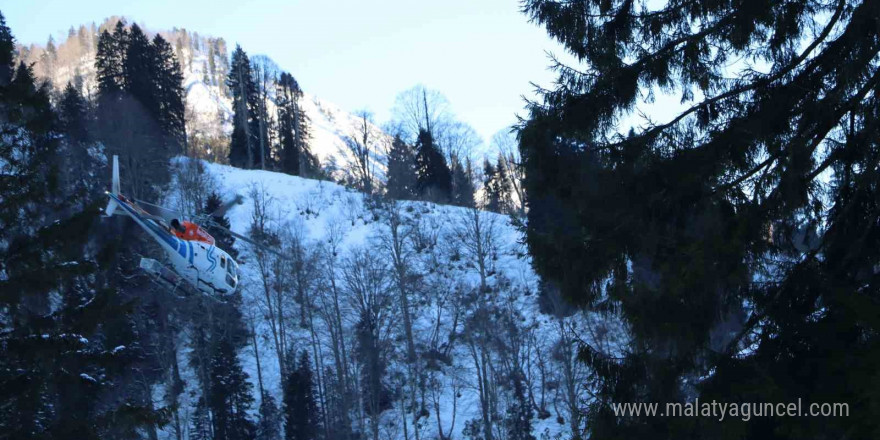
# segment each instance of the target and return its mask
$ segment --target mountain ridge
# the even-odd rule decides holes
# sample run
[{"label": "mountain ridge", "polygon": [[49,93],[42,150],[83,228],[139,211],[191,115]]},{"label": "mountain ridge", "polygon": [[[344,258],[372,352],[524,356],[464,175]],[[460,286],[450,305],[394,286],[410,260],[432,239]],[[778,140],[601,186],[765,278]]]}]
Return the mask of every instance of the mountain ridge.
[{"label": "mountain ridge", "polygon": [[[171,44],[184,75],[183,86],[186,93],[187,133],[188,143],[196,148],[193,155],[221,163],[227,160],[229,137],[232,131],[232,109],[231,96],[224,82],[229,68],[229,49],[224,39],[189,31],[184,28],[175,28],[169,31],[144,30],[150,37],[159,34]],[[65,40],[53,45],[54,51],[46,45],[17,45],[18,61],[33,65],[36,76],[47,81],[59,92],[68,82],[74,84],[84,96],[94,99],[97,93],[96,72],[94,65],[98,36],[105,30],[111,30],[123,17],[113,16],[98,25],[81,25],[76,31],[72,28]],[[304,91],[303,107],[311,123],[309,147],[325,168],[329,177],[339,181],[348,177],[346,169],[356,160],[347,145],[348,139],[357,136],[359,117],[353,113]],[[367,121],[370,133],[375,139],[380,151],[390,146],[391,137],[371,121]],[[256,54],[249,58],[272,70],[277,75],[283,71],[269,56]],[[384,155],[380,153],[371,157],[377,179],[384,175]],[[275,116],[274,96],[270,95],[268,112],[271,117]]]}]

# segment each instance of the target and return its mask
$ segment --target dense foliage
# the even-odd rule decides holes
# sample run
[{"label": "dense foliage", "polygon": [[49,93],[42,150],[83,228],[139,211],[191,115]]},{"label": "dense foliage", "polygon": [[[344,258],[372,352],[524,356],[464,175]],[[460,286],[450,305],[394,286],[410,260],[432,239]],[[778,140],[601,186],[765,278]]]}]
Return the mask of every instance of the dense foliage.
[{"label": "dense foliage", "polygon": [[74,90],[65,90],[58,114],[50,103],[48,87],[36,83],[30,67],[22,63],[13,70],[13,37],[0,14],[0,161],[0,348],[0,435],[10,438],[125,438],[140,428],[164,423],[164,412],[155,410],[135,384],[135,372],[144,364],[146,339],[138,337],[138,326],[131,317],[135,313],[127,297],[116,294],[124,281],[114,276],[124,262],[116,256],[117,241],[97,232],[100,227],[95,187],[81,182],[75,173],[92,173],[101,168],[91,155],[91,126],[83,98]]},{"label": "dense foliage", "polygon": [[[876,417],[878,346],[880,231],[878,120],[880,81],[880,3],[874,1],[672,0],[656,6],[625,0],[528,0],[523,9],[584,66],[582,70],[557,63],[558,86],[531,105],[529,118],[521,125],[520,142],[529,199],[528,242],[537,270],[569,299],[628,324],[632,340],[620,354],[585,345],[581,355],[595,373],[596,398],[589,409],[590,438],[731,438],[876,437],[880,429]],[[702,400],[770,402],[848,402],[850,418],[772,418],[750,423],[726,420],[614,417],[610,402],[681,402],[698,397]],[[656,113],[656,118],[637,122],[635,109],[646,109],[670,94],[682,104]]]},{"label": "dense foliage", "polygon": [[124,21],[118,21],[112,33],[106,30],[99,37],[95,63],[98,85],[97,116],[97,137],[103,141],[109,154],[119,155],[122,173],[130,177],[124,184],[124,193],[142,199],[153,199],[158,196],[155,185],[164,185],[169,179],[168,162],[171,157],[184,152],[186,143],[184,94],[181,69],[174,53],[164,39],[157,35],[152,42],[136,24],[126,29]]},{"label": "dense foliage", "polygon": [[420,196],[428,200],[445,202],[449,200],[452,190],[452,175],[446,160],[436,144],[431,132],[426,130],[420,130],[415,145],[416,154],[415,158],[417,178],[416,187]]}]

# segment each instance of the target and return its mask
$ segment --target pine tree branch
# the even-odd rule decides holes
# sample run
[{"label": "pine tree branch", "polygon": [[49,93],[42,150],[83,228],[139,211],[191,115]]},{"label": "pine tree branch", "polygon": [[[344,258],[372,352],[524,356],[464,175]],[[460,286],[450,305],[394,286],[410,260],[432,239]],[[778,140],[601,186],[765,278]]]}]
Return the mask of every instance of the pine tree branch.
[{"label": "pine tree branch", "polygon": [[[676,125],[686,117],[701,109],[705,108],[725,99],[767,86],[794,70],[802,62],[829,36],[831,31],[840,19],[845,5],[845,0],[839,0],[835,13],[824,28],[821,34],[797,57],[786,66],[770,76],[731,90],[706,100],[689,108],[667,123],[655,126],[635,138],[639,140],[651,138],[670,127]],[[600,147],[601,150],[617,148],[634,139],[630,139]]]}]

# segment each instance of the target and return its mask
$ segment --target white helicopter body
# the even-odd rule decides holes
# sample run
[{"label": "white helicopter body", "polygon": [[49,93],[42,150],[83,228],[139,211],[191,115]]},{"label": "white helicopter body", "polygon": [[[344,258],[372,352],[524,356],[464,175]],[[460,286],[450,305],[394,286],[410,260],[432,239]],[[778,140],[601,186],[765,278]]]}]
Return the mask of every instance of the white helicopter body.
[{"label": "white helicopter body", "polygon": [[111,198],[106,208],[106,215],[125,215],[130,217],[156,241],[166,253],[168,265],[149,258],[141,258],[140,267],[153,276],[157,282],[175,290],[181,290],[191,293],[196,291],[214,295],[227,295],[235,292],[238,282],[238,266],[228,253],[212,244],[196,240],[187,240],[174,235],[162,219],[148,213],[135,203],[119,193],[119,178],[118,157],[113,156],[113,176],[112,191],[106,194]]}]

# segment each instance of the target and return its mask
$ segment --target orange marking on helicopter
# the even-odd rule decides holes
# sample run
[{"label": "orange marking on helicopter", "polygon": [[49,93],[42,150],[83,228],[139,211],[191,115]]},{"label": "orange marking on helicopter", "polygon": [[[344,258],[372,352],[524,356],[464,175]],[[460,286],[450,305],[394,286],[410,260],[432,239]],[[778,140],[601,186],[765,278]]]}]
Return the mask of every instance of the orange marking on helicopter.
[{"label": "orange marking on helicopter", "polygon": [[179,223],[184,229],[183,231],[173,228],[171,230],[175,236],[184,240],[202,242],[210,245],[214,245],[215,239],[197,224],[187,221],[183,221]]}]

